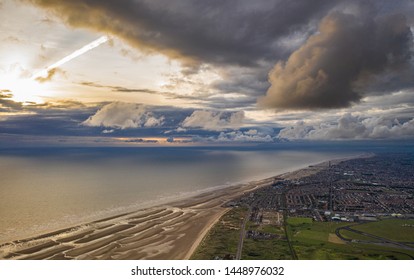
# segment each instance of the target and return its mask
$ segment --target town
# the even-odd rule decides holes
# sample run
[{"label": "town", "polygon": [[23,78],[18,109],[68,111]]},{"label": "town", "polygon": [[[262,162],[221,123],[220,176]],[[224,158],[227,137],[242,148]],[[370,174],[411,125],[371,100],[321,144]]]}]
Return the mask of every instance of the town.
[{"label": "town", "polygon": [[330,162],[316,166],[311,166],[307,169],[315,170],[314,174],[294,179],[274,178],[274,182],[268,186],[245,195],[231,203],[235,205],[244,205],[256,209],[280,211],[287,210],[289,216],[309,217],[316,221],[323,221],[338,220],[347,221],[374,220],[379,216],[397,216],[414,217],[414,159],[408,155],[377,155],[372,157],[358,158],[344,161],[334,164]]},{"label": "town", "polygon": [[224,205],[230,209],[208,236],[198,252],[192,258],[199,259],[378,259],[414,259],[414,154],[387,154],[367,154],[357,157],[326,162],[257,182],[257,188]]}]

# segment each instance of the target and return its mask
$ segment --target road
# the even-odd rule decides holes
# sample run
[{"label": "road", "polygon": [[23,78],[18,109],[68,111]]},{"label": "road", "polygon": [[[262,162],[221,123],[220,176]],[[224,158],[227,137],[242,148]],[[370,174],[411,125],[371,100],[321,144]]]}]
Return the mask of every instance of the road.
[{"label": "road", "polygon": [[283,225],[286,238],[291,254],[293,260],[298,260],[297,254],[296,253],[290,240],[287,228],[287,224],[288,214],[286,208],[287,203],[286,202],[286,190],[283,194],[281,202],[281,204],[283,211]]},{"label": "road", "polygon": [[348,242],[352,242],[354,240],[347,238],[346,238],[339,232],[342,230],[347,230],[367,237],[378,240],[378,242],[374,241],[368,241],[358,240],[358,243],[371,244],[377,244],[382,246],[397,247],[402,248],[406,250],[414,251],[414,248],[407,245],[403,243],[398,242],[378,236],[352,228],[351,226],[343,226],[345,227],[341,227],[337,228],[335,232],[338,237],[343,240]]},{"label": "road", "polygon": [[236,260],[240,260],[241,259],[243,246],[244,239],[246,232],[246,225],[249,220],[251,213],[251,209],[250,207],[241,225],[240,231],[240,235],[238,245],[236,256]]}]

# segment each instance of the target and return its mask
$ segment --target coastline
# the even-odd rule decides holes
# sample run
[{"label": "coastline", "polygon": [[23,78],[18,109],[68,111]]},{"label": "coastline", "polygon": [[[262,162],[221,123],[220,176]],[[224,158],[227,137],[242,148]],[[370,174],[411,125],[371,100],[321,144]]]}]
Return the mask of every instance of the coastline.
[{"label": "coastline", "polygon": [[233,199],[247,192],[272,184],[275,178],[296,179],[318,171],[326,167],[328,162],[337,162],[367,156],[366,154],[346,158],[329,160],[314,165],[253,182],[235,185],[200,194],[164,204],[143,209],[60,230],[35,237],[8,242],[0,245],[0,259],[189,259],[208,232],[229,209],[222,206]]}]

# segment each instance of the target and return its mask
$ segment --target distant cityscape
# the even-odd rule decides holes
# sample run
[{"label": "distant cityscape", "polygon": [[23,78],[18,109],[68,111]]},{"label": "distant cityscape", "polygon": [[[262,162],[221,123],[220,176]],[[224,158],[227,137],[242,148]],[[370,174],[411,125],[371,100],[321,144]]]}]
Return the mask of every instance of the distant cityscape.
[{"label": "distant cityscape", "polygon": [[296,179],[289,179],[275,178],[273,183],[243,196],[239,199],[230,203],[231,206],[242,205],[249,205],[255,214],[268,210],[282,211],[287,210],[289,216],[309,217],[317,221],[327,221],[334,220],[347,221],[376,220],[376,216],[397,216],[414,217],[414,160],[412,156],[404,154],[389,154],[370,157],[353,159],[336,163],[330,162],[325,165],[310,166],[307,171],[314,169],[314,174]]},{"label": "distant cityscape", "polygon": [[225,205],[231,209],[212,231],[193,258],[198,259],[376,259],[414,259],[414,154],[367,154],[354,158],[330,161],[276,177],[256,182],[256,190],[247,193]]}]

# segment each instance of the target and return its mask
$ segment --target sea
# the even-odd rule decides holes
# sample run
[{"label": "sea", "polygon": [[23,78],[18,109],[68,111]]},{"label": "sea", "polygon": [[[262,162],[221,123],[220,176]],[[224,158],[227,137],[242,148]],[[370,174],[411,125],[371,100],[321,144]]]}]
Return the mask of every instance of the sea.
[{"label": "sea", "polygon": [[230,146],[216,147],[68,147],[0,149],[0,243],[21,239],[119,214],[133,211],[232,185],[266,178],[305,167],[328,160],[352,156],[372,151],[372,145],[343,145],[339,143],[331,144],[281,144],[279,145],[234,147]]}]

